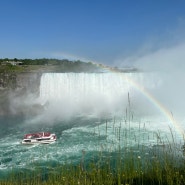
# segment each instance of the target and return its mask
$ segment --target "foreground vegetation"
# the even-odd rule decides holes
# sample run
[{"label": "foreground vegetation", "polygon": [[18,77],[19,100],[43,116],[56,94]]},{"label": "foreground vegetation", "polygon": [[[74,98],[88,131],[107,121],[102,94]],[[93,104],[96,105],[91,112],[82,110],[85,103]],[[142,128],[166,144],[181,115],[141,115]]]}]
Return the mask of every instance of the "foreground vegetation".
[{"label": "foreground vegetation", "polygon": [[47,175],[43,175],[37,171],[31,176],[24,173],[20,173],[16,175],[12,175],[9,179],[5,181],[1,181],[0,184],[4,184],[8,185],[15,184],[13,185],[30,184],[34,185],[40,184],[44,185],[48,184],[55,185],[79,185],[77,184],[86,185],[143,185],[185,185],[185,173],[184,169],[175,169],[167,165],[162,170],[158,163],[153,163],[153,169],[147,171],[149,172],[144,172],[140,169],[135,170],[129,169],[117,169],[120,171],[113,172],[108,165],[100,168],[91,165],[91,170],[89,171],[85,170],[80,166],[68,168],[64,167],[58,169],[54,169],[59,173],[55,173]]}]

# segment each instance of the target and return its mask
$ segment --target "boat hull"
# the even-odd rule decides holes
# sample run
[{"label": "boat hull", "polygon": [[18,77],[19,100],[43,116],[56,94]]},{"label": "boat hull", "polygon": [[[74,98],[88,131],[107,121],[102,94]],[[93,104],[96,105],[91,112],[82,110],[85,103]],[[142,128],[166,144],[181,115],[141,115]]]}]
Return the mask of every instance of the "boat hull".
[{"label": "boat hull", "polygon": [[36,141],[37,140],[25,141],[24,140],[20,143],[23,144],[27,145],[40,144],[48,144],[53,143],[57,140],[50,140]]}]

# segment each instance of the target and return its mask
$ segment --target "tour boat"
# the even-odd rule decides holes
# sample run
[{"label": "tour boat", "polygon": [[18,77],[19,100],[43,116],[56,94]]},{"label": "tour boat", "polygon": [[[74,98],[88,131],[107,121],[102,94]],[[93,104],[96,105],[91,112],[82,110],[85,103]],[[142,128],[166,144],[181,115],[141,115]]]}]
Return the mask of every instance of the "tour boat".
[{"label": "tour boat", "polygon": [[24,138],[21,143],[24,144],[47,144],[52,143],[56,141],[56,135],[54,134],[49,133],[51,132],[39,132],[37,133],[32,133],[24,135]]}]

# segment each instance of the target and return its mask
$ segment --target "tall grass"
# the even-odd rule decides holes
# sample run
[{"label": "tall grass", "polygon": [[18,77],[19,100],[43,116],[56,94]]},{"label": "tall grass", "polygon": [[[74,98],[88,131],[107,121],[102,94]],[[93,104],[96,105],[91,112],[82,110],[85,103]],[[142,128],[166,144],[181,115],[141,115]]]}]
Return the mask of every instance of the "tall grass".
[{"label": "tall grass", "polygon": [[[90,158],[87,151],[82,150],[81,157],[80,162],[76,164],[66,161],[66,163],[53,166],[55,167],[49,166],[41,169],[37,163],[33,163],[34,171],[21,171],[17,172],[13,170],[6,179],[0,181],[0,185],[21,185],[26,184],[35,185],[39,184],[44,185],[108,185],[185,185],[185,167],[183,157],[178,155],[176,148],[179,146],[175,143],[175,138],[172,129],[170,129],[170,138],[162,136],[160,132],[156,131],[147,135],[145,124],[138,123],[138,130],[132,130],[131,123],[133,120],[133,112],[132,114],[130,99],[128,93],[128,108],[126,109],[124,118],[120,120],[113,119],[113,121],[105,121],[105,124],[103,125],[104,129],[98,127],[97,131],[94,129],[94,137],[101,137],[101,135],[106,136],[106,141],[103,145],[100,141],[95,152]],[[156,145],[146,146],[142,143],[150,142],[151,137],[156,141]],[[116,141],[108,138],[110,130],[115,135]]]}]

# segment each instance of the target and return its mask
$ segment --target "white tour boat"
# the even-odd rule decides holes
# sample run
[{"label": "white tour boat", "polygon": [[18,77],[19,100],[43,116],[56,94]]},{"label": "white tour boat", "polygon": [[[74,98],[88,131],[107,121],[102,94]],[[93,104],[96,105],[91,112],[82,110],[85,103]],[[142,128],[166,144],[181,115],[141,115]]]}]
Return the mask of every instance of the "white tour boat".
[{"label": "white tour boat", "polygon": [[33,133],[24,135],[24,138],[21,143],[24,144],[47,144],[52,143],[56,141],[56,135],[54,134],[49,133],[51,132],[39,132],[37,133]]}]

